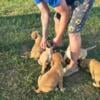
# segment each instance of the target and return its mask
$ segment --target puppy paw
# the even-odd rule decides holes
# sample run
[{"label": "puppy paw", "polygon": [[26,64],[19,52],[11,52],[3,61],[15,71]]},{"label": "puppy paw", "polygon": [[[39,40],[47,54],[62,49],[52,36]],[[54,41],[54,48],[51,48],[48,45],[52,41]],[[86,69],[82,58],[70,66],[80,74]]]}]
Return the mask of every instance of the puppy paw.
[{"label": "puppy paw", "polygon": [[60,91],[63,92],[67,89],[65,88],[61,88]]},{"label": "puppy paw", "polygon": [[33,88],[34,92],[36,93],[40,93],[42,92],[38,89]]},{"label": "puppy paw", "polygon": [[41,62],[39,58],[38,63],[40,66],[41,64]]},{"label": "puppy paw", "polygon": [[100,88],[100,85],[97,85],[94,81],[93,85],[94,87],[99,88]]},{"label": "puppy paw", "polygon": [[58,91],[58,88],[56,86],[55,91]]},{"label": "puppy paw", "polygon": [[63,72],[66,73],[67,69],[65,68],[63,68]]}]

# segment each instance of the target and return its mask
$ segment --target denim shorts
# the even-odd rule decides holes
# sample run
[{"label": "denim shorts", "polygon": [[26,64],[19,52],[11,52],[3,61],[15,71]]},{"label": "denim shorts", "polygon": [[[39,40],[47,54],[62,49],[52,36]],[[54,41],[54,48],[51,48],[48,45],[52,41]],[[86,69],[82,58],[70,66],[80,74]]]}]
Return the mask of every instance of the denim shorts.
[{"label": "denim shorts", "polygon": [[54,8],[60,4],[61,0],[34,0],[36,4],[39,4],[40,2],[44,2],[48,4],[52,7]]}]

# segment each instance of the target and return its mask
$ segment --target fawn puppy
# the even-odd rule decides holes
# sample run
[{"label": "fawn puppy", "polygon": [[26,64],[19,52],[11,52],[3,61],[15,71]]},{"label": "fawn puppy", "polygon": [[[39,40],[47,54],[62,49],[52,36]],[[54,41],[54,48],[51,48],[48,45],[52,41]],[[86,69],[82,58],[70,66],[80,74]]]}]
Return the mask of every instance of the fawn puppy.
[{"label": "fawn puppy", "polygon": [[44,92],[44,93],[52,91],[57,85],[58,84],[61,91],[64,91],[63,84],[63,77],[64,73],[63,75],[63,69],[62,65],[63,59],[61,54],[59,53],[53,53],[52,55],[51,66],[50,70],[42,75],[39,76],[38,81],[38,89],[35,90],[36,93]]},{"label": "fawn puppy", "polygon": [[30,58],[34,58],[36,60],[40,57],[41,51],[40,45],[41,39],[41,37],[37,31],[33,32],[32,32],[31,36],[33,40],[34,38],[35,42],[30,53]]},{"label": "fawn puppy", "polygon": [[93,86],[99,88],[100,88],[100,61],[98,61],[95,59],[84,59],[79,61],[81,67],[84,68],[88,68],[93,80],[96,82],[93,82]]}]

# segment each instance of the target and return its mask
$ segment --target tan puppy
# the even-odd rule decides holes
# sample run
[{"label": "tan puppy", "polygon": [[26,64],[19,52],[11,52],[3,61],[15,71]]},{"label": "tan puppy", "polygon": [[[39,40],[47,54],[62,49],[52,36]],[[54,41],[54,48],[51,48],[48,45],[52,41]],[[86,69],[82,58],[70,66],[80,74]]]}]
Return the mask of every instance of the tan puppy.
[{"label": "tan puppy", "polygon": [[84,68],[88,67],[89,71],[91,73],[92,79],[96,82],[93,82],[93,86],[100,88],[100,62],[95,59],[85,59],[81,61],[80,64],[81,67]]},{"label": "tan puppy", "polygon": [[[96,46],[97,45],[91,47],[84,49],[85,48],[81,48],[80,53],[78,58],[81,59],[85,59],[87,56],[87,52],[90,50],[94,49]],[[68,58],[71,59],[70,47],[68,47],[65,52],[64,59]]]},{"label": "tan puppy", "polygon": [[41,75],[42,74],[44,73],[46,68],[47,68],[47,66],[51,61],[52,49],[53,48],[50,48],[46,47],[46,50],[42,52],[38,61],[39,64],[42,65]]},{"label": "tan puppy", "polygon": [[64,91],[63,84],[63,74],[62,59],[63,59],[60,53],[53,53],[52,58],[52,65],[53,65],[49,71],[42,75],[38,78],[38,89],[34,91],[37,93],[44,92],[44,93],[49,92],[54,89],[57,85],[58,83],[59,85],[59,87],[61,91]]},{"label": "tan puppy", "polygon": [[36,32],[32,32],[31,36],[33,40],[34,38],[35,42],[30,54],[30,58],[33,58],[37,60],[40,56],[41,52],[40,44],[41,40],[41,36],[37,33],[39,32],[34,31]]}]

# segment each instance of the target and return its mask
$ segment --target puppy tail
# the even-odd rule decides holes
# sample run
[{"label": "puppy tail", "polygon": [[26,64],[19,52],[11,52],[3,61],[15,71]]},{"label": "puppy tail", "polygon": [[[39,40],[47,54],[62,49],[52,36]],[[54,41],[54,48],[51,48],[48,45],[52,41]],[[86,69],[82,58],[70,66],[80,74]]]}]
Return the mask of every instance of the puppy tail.
[{"label": "puppy tail", "polygon": [[38,31],[35,31],[31,33],[31,38],[34,40],[33,34],[35,33],[38,34]]},{"label": "puppy tail", "polygon": [[96,45],[94,45],[94,46],[86,48],[87,51],[92,50],[92,49],[96,48]]}]

